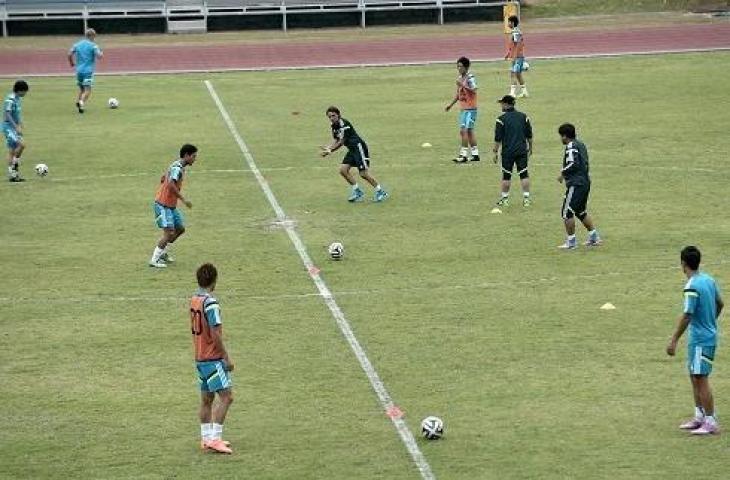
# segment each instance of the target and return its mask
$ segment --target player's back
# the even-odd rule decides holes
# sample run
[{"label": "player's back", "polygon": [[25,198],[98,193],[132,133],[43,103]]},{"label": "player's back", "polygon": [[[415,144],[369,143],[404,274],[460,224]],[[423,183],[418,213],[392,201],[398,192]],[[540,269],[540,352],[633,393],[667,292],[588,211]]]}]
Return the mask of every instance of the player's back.
[{"label": "player's back", "polygon": [[74,44],[72,50],[76,56],[76,67],[78,72],[90,72],[94,70],[97,53],[99,50],[98,46],[93,42],[87,39],[83,39]]},{"label": "player's back", "polygon": [[532,138],[532,132],[528,117],[525,113],[510,108],[497,118],[497,124],[501,126],[502,135],[499,140],[502,144],[502,154],[507,157],[527,155],[527,138]]},{"label": "player's back", "polygon": [[716,319],[717,317],[717,307],[718,289],[715,280],[709,275],[703,272],[698,272],[690,278],[685,286],[684,292],[685,296],[685,311],[690,310],[690,343],[695,345],[712,346],[716,345],[717,329]]},{"label": "player's back", "polygon": [[222,336],[222,325],[218,302],[213,296],[206,292],[198,291],[192,296],[190,304],[191,326],[196,361],[206,361],[219,360],[224,357],[224,352],[219,348],[219,344],[213,335],[212,331],[213,327],[218,329],[218,334]]},{"label": "player's back", "polygon": [[9,112],[14,122],[17,124],[21,121],[21,113],[22,107],[21,98],[16,93],[12,92],[4,96],[3,107],[3,123],[2,121],[4,127],[12,127],[5,117],[5,113]]}]

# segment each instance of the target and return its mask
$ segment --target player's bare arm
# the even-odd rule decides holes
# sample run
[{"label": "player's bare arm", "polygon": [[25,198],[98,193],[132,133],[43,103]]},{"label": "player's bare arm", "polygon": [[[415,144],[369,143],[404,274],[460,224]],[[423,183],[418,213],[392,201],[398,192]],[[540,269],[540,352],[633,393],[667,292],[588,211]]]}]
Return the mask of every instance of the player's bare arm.
[{"label": "player's bare arm", "polygon": [[674,334],[673,334],[667,347],[666,351],[669,356],[674,356],[676,352],[677,343],[685,331],[690,322],[690,318],[689,314],[683,313],[679,318],[677,327]]},{"label": "player's bare arm", "polygon": [[184,203],[188,208],[192,208],[192,203],[186,199],[182,195],[179,187],[177,181],[172,181],[171,184],[171,189],[178,199]]},{"label": "player's bare arm", "polygon": [[324,157],[337,150],[342,146],[344,142],[343,139],[339,139],[330,145],[321,146],[321,156]]},{"label": "player's bare arm", "polygon": [[68,59],[69,63],[72,68],[75,67],[74,58],[73,52],[68,54]]}]

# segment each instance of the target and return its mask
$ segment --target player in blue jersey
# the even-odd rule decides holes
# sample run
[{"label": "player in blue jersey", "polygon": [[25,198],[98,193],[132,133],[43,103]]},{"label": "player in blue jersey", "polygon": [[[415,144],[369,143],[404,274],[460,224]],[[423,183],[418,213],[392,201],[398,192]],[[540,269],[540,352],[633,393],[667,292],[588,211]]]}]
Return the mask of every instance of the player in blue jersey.
[{"label": "player in blue jersey", "polygon": [[76,105],[79,113],[84,113],[85,103],[88,101],[94,81],[94,76],[96,61],[102,57],[103,53],[95,42],[96,33],[94,29],[88,28],[85,33],[85,38],[75,43],[69,51],[68,56],[69,63],[71,67],[75,67],[77,83],[79,90]]},{"label": "player in blue jersey", "polygon": [[684,304],[683,313],[679,318],[677,327],[666,349],[668,355],[675,356],[678,340],[689,326],[688,353],[688,366],[695,404],[695,417],[679,426],[682,430],[688,430],[695,435],[706,435],[719,433],[719,426],[715,416],[713,395],[709,383],[718,335],[717,328],[717,320],[724,306],[717,284],[711,276],[699,270],[701,255],[699,250],[693,246],[687,246],[681,252],[681,266],[688,280],[684,288]]},{"label": "player in blue jersey", "polygon": [[26,145],[23,139],[22,132],[23,125],[22,120],[22,98],[26,95],[29,90],[28,84],[23,80],[19,80],[14,83],[13,91],[5,96],[3,104],[3,118],[2,127],[8,150],[8,174],[10,182],[23,182],[24,180],[20,175],[19,169],[21,156],[24,150]]}]

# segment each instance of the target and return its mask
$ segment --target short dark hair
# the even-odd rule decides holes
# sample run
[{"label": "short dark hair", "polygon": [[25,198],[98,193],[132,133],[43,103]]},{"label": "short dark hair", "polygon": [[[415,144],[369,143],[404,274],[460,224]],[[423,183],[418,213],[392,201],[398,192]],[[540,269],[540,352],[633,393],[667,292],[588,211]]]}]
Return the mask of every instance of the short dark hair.
[{"label": "short dark hair", "polygon": [[575,139],[576,137],[576,133],[575,126],[569,123],[563,123],[558,129],[558,133],[562,136],[564,136],[570,139]]},{"label": "short dark hair", "polygon": [[681,260],[686,266],[692,270],[698,271],[701,260],[701,254],[698,248],[694,246],[686,246],[681,252]]},{"label": "short dark hair", "polygon": [[326,113],[335,113],[339,116],[341,116],[339,108],[338,108],[335,106],[331,106],[327,108]]},{"label": "short dark hair", "polygon": [[519,25],[520,22],[518,17],[514,15],[513,15],[509,17],[508,18],[508,22],[512,22],[515,27]]},{"label": "short dark hair", "polygon": [[184,144],[181,148],[179,154],[180,152],[180,158],[184,158],[187,155],[191,155],[197,152],[198,151],[197,147],[191,144]]},{"label": "short dark hair", "polygon": [[13,90],[13,92],[17,93],[18,92],[25,92],[29,91],[29,86],[27,82],[23,80],[19,80],[14,83]]},{"label": "short dark hair", "polygon": [[468,57],[462,56],[457,61],[457,63],[461,63],[467,70],[470,66],[470,61]]},{"label": "short dark hair", "polygon": [[205,263],[198,268],[196,273],[197,281],[199,287],[204,288],[208,288],[212,286],[216,283],[217,279],[217,270],[215,266],[210,263]]}]

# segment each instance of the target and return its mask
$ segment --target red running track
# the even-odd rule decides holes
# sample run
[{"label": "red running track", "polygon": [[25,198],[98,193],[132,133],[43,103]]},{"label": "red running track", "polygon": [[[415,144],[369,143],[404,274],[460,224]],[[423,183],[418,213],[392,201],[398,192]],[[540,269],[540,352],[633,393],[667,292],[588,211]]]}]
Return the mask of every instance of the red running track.
[{"label": "red running track", "polygon": [[[479,60],[500,59],[504,53],[504,37],[494,36],[453,37],[392,39],[372,41],[348,41],[346,32],[340,42],[276,43],[271,44],[245,43],[209,45],[144,47],[136,46],[108,48],[98,68],[99,73],[244,70],[333,66],[440,62],[450,62],[463,55]],[[579,31],[536,33],[526,36],[527,57],[579,56],[723,49],[730,49],[730,23],[692,24],[594,31]],[[20,76],[72,74],[66,59],[66,45],[59,49],[0,51],[0,76]]]}]

